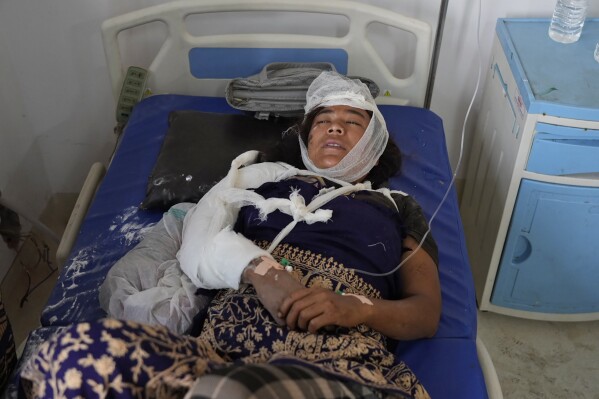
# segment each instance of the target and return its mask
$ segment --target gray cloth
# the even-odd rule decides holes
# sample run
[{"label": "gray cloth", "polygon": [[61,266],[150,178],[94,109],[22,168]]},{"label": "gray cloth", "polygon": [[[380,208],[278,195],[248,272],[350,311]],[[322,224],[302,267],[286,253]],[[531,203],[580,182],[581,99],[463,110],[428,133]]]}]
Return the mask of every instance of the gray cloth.
[{"label": "gray cloth", "polygon": [[144,236],[143,240],[112,267],[100,288],[100,304],[110,317],[169,327],[170,331],[182,334],[188,331],[196,314],[208,304],[209,298],[201,295],[196,295],[196,288],[191,281],[182,271],[176,258],[176,254],[181,245],[181,233],[185,214],[195,204],[184,203],[173,206],[153,228]]},{"label": "gray cloth", "polygon": [[[311,83],[324,71],[336,71],[334,65],[326,62],[298,63],[279,62],[267,64],[259,74],[248,77],[233,78],[226,87],[225,96],[229,105],[236,109],[244,111],[255,112],[258,119],[266,119],[270,115],[286,117],[303,117],[306,103],[306,94]],[[373,97],[376,98],[380,90],[376,83],[369,79],[361,77],[355,77],[367,85]]]},{"label": "gray cloth", "polygon": [[271,113],[277,116],[299,117],[303,115],[307,89],[315,78],[324,70],[336,70],[331,63],[273,63],[265,66],[259,74],[246,78],[238,78],[230,81],[226,89],[226,100],[234,108],[246,111]]}]

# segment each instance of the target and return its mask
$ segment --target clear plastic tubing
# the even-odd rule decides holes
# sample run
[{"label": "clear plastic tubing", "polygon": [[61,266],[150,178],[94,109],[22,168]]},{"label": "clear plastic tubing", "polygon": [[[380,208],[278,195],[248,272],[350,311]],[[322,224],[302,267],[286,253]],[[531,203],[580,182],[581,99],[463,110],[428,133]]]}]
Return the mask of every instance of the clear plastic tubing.
[{"label": "clear plastic tubing", "polygon": [[588,0],[557,0],[548,33],[551,39],[557,42],[564,43],[574,43],[579,39],[585,21],[588,5]]}]

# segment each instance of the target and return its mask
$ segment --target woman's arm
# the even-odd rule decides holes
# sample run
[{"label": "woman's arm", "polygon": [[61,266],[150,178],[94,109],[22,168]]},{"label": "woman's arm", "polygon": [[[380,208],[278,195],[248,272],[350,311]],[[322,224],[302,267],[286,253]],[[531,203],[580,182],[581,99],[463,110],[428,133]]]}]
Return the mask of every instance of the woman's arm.
[{"label": "woman's arm", "polygon": [[[338,295],[329,290],[318,288],[306,288],[295,291],[284,300],[279,310],[279,317],[284,318],[289,328],[299,328],[313,332],[330,325],[352,327],[363,323],[391,338],[402,340],[414,339],[433,336],[437,330],[441,311],[441,295],[437,268],[432,258],[424,250],[420,249],[399,269],[401,284],[402,298],[398,300],[380,300],[368,298],[371,304],[366,303],[358,297],[347,295]],[[404,247],[415,249],[419,243],[409,236],[404,241]],[[409,251],[403,257],[410,255]]]},{"label": "woman's arm", "polygon": [[[233,231],[230,226],[234,225],[240,208],[243,204],[239,201],[239,191],[252,187],[258,187],[266,182],[277,181],[295,174],[296,169],[273,163],[251,164],[258,155],[258,151],[249,151],[238,156],[232,163],[228,175],[211,189],[187,214],[184,221],[181,246],[176,256],[183,271],[197,287],[212,289],[229,288],[238,289],[241,274],[246,266],[253,258],[271,255],[243,236]],[[236,196],[230,198],[233,192],[237,192]],[[248,166],[241,168],[242,164]]]},{"label": "woman's arm", "polygon": [[277,265],[275,260],[256,258],[245,269],[242,275],[242,282],[253,285],[257,295],[263,305],[279,325],[286,325],[285,321],[279,314],[279,310],[282,303],[290,294],[305,287],[292,277],[291,274],[281,267],[273,267],[272,264],[261,268],[260,263],[264,262],[262,266],[271,262]]},{"label": "woman's arm", "polygon": [[[441,296],[440,285],[437,267],[432,258],[424,250],[420,249],[399,269],[400,275],[402,298],[394,301],[378,300],[373,300],[373,306],[364,323],[392,338],[401,340],[414,339],[433,336],[437,329],[441,312]],[[404,247],[415,249],[419,244],[409,235],[404,241]],[[408,256],[413,252],[409,252],[403,256]]]}]

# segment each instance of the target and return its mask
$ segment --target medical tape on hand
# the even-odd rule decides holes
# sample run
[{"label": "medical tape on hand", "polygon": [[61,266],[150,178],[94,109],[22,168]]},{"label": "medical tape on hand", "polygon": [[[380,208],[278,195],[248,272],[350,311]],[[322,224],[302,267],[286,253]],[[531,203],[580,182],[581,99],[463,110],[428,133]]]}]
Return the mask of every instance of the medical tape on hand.
[{"label": "medical tape on hand", "polygon": [[263,276],[272,268],[278,269],[279,270],[283,270],[283,266],[276,262],[275,260],[265,256],[261,256],[261,262],[255,267],[254,272],[255,273],[259,275]]},{"label": "medical tape on hand", "polygon": [[366,304],[372,306],[374,306],[373,305],[372,301],[368,298],[362,295],[349,293],[346,293],[342,291],[336,291],[336,293],[341,295],[344,296],[351,296],[357,298],[362,304]]}]

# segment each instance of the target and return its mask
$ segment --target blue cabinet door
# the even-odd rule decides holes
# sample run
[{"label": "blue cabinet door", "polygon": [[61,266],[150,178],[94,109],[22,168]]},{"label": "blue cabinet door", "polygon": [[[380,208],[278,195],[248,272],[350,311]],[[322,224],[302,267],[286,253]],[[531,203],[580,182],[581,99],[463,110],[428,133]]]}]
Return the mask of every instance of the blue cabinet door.
[{"label": "blue cabinet door", "polygon": [[599,188],[561,185],[523,179],[521,185],[491,298],[492,304],[522,310],[550,313],[586,313],[599,311]]}]

